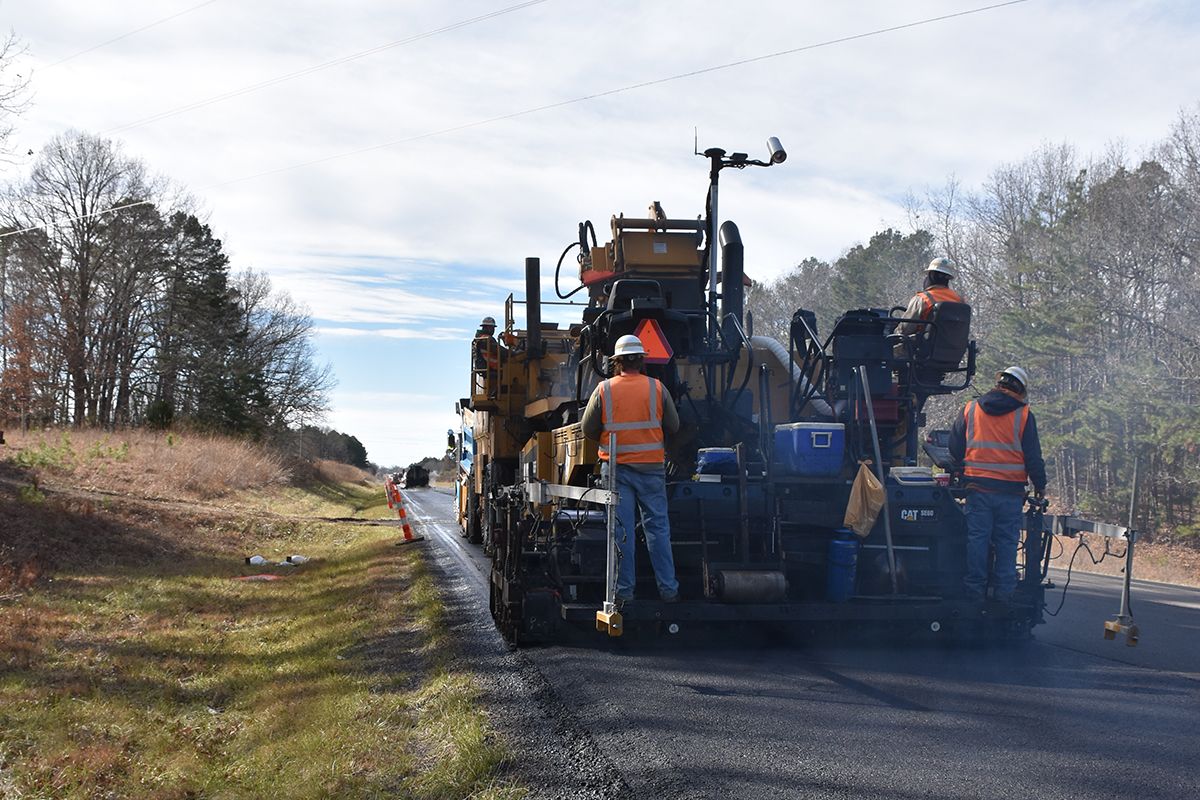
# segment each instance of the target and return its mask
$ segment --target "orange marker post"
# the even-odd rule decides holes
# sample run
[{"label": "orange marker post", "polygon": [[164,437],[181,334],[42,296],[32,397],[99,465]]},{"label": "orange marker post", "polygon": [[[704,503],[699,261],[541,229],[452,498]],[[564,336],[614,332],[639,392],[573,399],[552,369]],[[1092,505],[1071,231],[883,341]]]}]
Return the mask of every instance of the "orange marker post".
[{"label": "orange marker post", "polygon": [[406,544],[418,541],[422,541],[424,537],[417,537],[412,533],[410,525],[408,521],[402,493],[393,483],[392,488],[395,499],[395,504],[398,510],[398,516],[401,521],[404,538],[396,544]]}]

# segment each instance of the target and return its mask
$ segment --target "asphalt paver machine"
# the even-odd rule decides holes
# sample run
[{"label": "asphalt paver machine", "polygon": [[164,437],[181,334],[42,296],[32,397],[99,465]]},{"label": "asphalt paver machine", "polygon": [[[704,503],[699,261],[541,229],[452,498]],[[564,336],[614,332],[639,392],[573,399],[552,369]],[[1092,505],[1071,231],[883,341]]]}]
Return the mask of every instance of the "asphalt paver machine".
[{"label": "asphalt paver machine", "polygon": [[[502,332],[472,340],[470,394],[461,400],[459,516],[465,534],[482,543],[491,560],[491,611],[504,636],[518,642],[554,640],[571,627],[595,627],[612,636],[639,625],[675,631],[687,625],[771,622],[1023,638],[1042,621],[1054,519],[1031,505],[1019,558],[1020,584],[1011,602],[971,604],[959,597],[966,559],[964,490],[950,482],[944,464],[922,465],[918,448],[927,399],[968,389],[976,369],[968,305],[942,302],[913,334],[899,334],[902,308],[848,309],[825,334],[810,309],[795,310],[786,342],[754,335],[745,310],[744,247],[736,224],[718,219],[718,182],[723,170],[782,164],[787,154],[773,138],[763,161],[713,148],[702,153],[711,168],[704,216],[673,219],[655,202],[642,217],[612,216],[607,241],[599,243],[592,222],[583,222],[557,263],[554,304],[540,301],[540,260],[526,259],[526,298],[508,297]],[[579,419],[595,386],[608,375],[608,360],[620,335],[637,334],[647,348],[647,372],[662,381],[679,411],[681,430],[666,440],[669,518],[681,603],[659,603],[643,542],[639,542],[637,600],[618,609],[615,600],[614,487],[600,482],[596,442],[584,438]],[[863,464],[882,487],[883,504],[874,523],[859,536],[846,528],[847,507]],[[561,269],[573,253],[579,282],[568,292],[560,289]],[[558,323],[542,321],[548,307],[566,319]]]}]

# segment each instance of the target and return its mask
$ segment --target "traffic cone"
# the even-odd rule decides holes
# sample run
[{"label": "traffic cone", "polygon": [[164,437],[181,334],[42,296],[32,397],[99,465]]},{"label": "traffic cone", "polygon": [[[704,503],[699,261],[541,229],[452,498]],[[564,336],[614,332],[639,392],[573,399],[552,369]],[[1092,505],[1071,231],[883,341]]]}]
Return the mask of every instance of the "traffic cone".
[{"label": "traffic cone", "polygon": [[393,489],[395,496],[395,503],[398,510],[398,516],[401,521],[404,539],[396,544],[405,544],[417,541],[422,541],[424,537],[417,537],[413,535],[408,521],[402,493],[393,484]]},{"label": "traffic cone", "polygon": [[394,508],[393,494],[394,486],[390,475],[385,481],[385,495],[388,508],[390,509]]}]

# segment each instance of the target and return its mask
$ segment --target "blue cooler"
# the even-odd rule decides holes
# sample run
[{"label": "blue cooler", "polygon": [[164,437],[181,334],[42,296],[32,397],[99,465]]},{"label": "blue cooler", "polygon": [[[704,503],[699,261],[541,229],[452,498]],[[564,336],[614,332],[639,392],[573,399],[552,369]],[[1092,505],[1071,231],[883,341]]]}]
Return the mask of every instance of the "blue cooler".
[{"label": "blue cooler", "polygon": [[814,422],[799,422],[776,425],[774,435],[775,459],[788,474],[809,477],[833,477],[838,475],[842,470],[845,439],[844,425],[840,423]]},{"label": "blue cooler", "polygon": [[737,475],[737,463],[736,452],[734,448],[703,448],[698,451],[696,474],[709,475],[726,475],[733,476]]}]

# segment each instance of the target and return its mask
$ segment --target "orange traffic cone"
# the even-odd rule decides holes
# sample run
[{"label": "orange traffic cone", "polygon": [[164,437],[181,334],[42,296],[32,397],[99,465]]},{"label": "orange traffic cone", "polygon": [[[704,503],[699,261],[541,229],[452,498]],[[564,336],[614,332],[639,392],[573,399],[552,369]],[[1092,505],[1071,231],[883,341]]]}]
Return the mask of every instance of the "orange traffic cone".
[{"label": "orange traffic cone", "polygon": [[405,544],[417,541],[422,541],[424,537],[417,537],[413,535],[408,521],[402,493],[393,483],[392,487],[395,499],[395,504],[398,509],[398,516],[401,521],[404,539],[396,544]]}]

